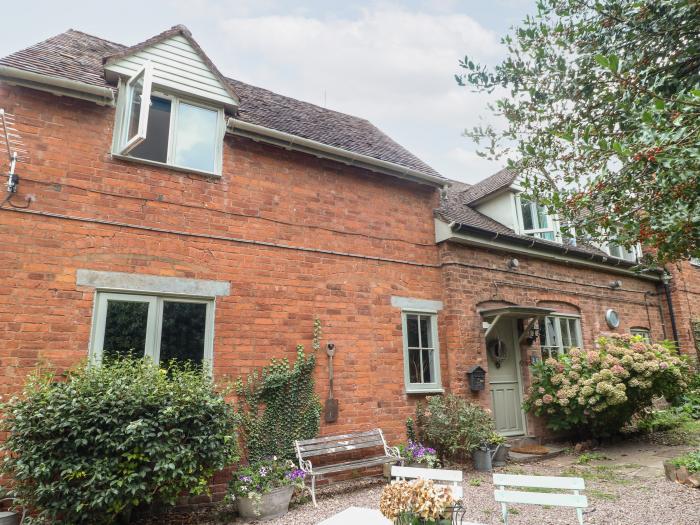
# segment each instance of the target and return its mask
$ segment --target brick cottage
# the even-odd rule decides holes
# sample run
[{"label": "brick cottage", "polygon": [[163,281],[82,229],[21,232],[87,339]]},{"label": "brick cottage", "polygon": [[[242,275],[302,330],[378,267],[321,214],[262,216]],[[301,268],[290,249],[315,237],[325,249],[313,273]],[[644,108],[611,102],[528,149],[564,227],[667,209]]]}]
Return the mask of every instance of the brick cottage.
[{"label": "brick cottage", "polygon": [[[634,273],[637,253],[614,245],[597,247],[562,238],[556,218],[521,197],[516,174],[504,170],[473,186],[449,181],[363,119],[332,111],[224,77],[181,25],[131,48],[71,30],[0,60],[0,102],[18,144],[18,190],[0,206],[0,364],[0,395],[18,391],[27,373],[44,361],[66,368],[88,358],[99,361],[105,349],[117,352],[135,348],[156,360],[189,359],[205,363],[217,377],[240,375],[267,364],[272,357],[293,356],[296,343],[309,342],[314,316],[323,321],[323,341],[335,343],[335,394],[341,406],[337,422],[322,426],[324,434],[382,427],[390,441],[405,440],[404,423],[416,401],[430,393],[453,392],[492,408],[498,429],[506,435],[543,435],[543,426],[520,410],[530,362],[577,345],[591,346],[597,334],[607,331],[640,333],[654,340],[677,339],[683,351],[694,355],[693,320],[700,318],[700,269],[687,262],[673,270],[668,287],[659,272]],[[327,360],[322,352],[317,370],[317,390],[323,399],[327,390]],[[486,371],[484,391],[472,391],[468,375],[478,365]]]}]

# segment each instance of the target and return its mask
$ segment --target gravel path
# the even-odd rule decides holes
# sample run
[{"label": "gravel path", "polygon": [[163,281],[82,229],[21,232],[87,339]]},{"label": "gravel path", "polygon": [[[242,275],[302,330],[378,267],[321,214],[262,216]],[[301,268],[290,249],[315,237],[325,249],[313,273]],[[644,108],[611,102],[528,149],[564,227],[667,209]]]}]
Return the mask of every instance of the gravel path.
[{"label": "gravel path", "polygon": [[[585,515],[585,523],[593,525],[700,525],[700,491],[661,479],[636,478],[628,473],[637,466],[620,467],[596,466],[574,466],[577,474],[586,477],[586,493],[589,498],[589,508]],[[350,506],[359,506],[377,508],[383,483],[364,483],[364,487],[350,492],[346,486],[326,489],[319,498],[319,508],[315,510],[310,503],[294,509],[282,518],[265,523],[269,525],[288,525],[315,524]],[[488,525],[501,524],[500,509],[494,501],[491,476],[471,471],[464,471],[464,505],[467,509],[466,519]],[[572,524],[576,522],[575,513],[572,509],[550,508],[527,505],[512,505],[513,510],[509,518],[509,525],[537,525]],[[554,469],[546,462],[533,465],[526,465],[496,470],[519,474],[558,475],[562,473],[560,466]]]},{"label": "gravel path", "polygon": [[[639,475],[641,465],[598,461],[585,466],[576,464],[574,456],[556,458],[536,464],[510,466],[496,471],[517,474],[554,475],[568,474],[586,478],[586,494],[589,499],[589,507],[584,517],[586,525],[700,525],[700,490],[690,488],[665,480],[662,473],[657,476]],[[377,508],[384,482],[379,480],[359,480],[353,482],[338,484],[318,490],[318,508],[314,508],[310,502],[293,508],[282,518],[265,522],[265,525],[313,525],[351,506]],[[467,509],[466,519],[486,525],[501,524],[500,510],[494,501],[491,475],[464,470],[464,505]],[[514,505],[509,520],[510,525],[547,525],[576,523],[575,510],[524,505]],[[161,518],[156,522],[160,525],[239,523],[220,511],[204,511],[191,514],[174,516],[166,521]]]}]

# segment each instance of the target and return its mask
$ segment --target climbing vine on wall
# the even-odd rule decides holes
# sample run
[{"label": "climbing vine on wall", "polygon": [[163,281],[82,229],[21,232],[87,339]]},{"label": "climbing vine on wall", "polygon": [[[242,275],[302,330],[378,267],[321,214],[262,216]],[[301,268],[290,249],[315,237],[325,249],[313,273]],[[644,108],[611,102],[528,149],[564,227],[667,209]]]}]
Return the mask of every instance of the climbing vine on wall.
[{"label": "climbing vine on wall", "polygon": [[303,345],[297,345],[297,358],[292,366],[287,358],[273,360],[261,370],[250,373],[244,381],[241,377],[236,383],[236,390],[238,401],[238,411],[242,418],[241,435],[250,463],[271,456],[293,459],[295,455],[293,441],[297,439],[310,439],[318,434],[320,426],[321,402],[314,390],[313,372],[316,364],[316,354],[320,347],[321,324],[319,319],[314,319],[312,350],[310,354],[305,353]]}]

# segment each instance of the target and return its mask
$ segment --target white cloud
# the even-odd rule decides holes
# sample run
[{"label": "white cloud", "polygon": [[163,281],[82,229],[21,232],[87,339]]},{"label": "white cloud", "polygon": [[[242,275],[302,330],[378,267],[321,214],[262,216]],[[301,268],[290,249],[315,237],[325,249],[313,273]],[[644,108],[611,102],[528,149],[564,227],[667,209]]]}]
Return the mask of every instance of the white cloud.
[{"label": "white cloud", "polygon": [[213,57],[221,70],[233,77],[305,100],[338,110],[367,118],[409,149],[447,176],[472,182],[490,174],[499,167],[475,156],[469,159],[456,153],[472,146],[461,134],[463,130],[476,124],[479,116],[488,115],[486,105],[489,97],[458,87],[453,76],[458,70],[458,60],[467,53],[477,60],[492,64],[501,52],[498,36],[467,15],[414,12],[396,6],[386,6],[375,9],[363,9],[353,18],[317,18],[305,15],[272,15],[224,18],[218,29],[226,35]]}]

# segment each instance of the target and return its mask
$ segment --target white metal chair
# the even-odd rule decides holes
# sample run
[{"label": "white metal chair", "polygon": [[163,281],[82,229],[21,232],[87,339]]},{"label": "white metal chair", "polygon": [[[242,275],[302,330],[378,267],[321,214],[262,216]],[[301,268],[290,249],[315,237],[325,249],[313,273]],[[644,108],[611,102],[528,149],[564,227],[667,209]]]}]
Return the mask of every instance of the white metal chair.
[{"label": "white metal chair", "polygon": [[391,477],[400,480],[408,480],[421,478],[423,479],[435,481],[437,485],[445,486],[451,489],[453,498],[457,501],[461,500],[463,497],[462,481],[463,475],[462,471],[456,470],[435,469],[397,466],[392,466],[391,471]]},{"label": "white metal chair", "polygon": [[[517,475],[499,474],[493,474],[493,482],[496,487],[494,494],[496,501],[500,503],[504,525],[508,525],[508,504],[515,503],[568,507],[575,508],[579,524],[583,525],[583,509],[588,507],[587,497],[579,492],[585,489],[585,482],[583,478],[565,477]],[[510,490],[510,487],[523,488],[564,490],[573,491],[570,493],[530,492]]]}]

